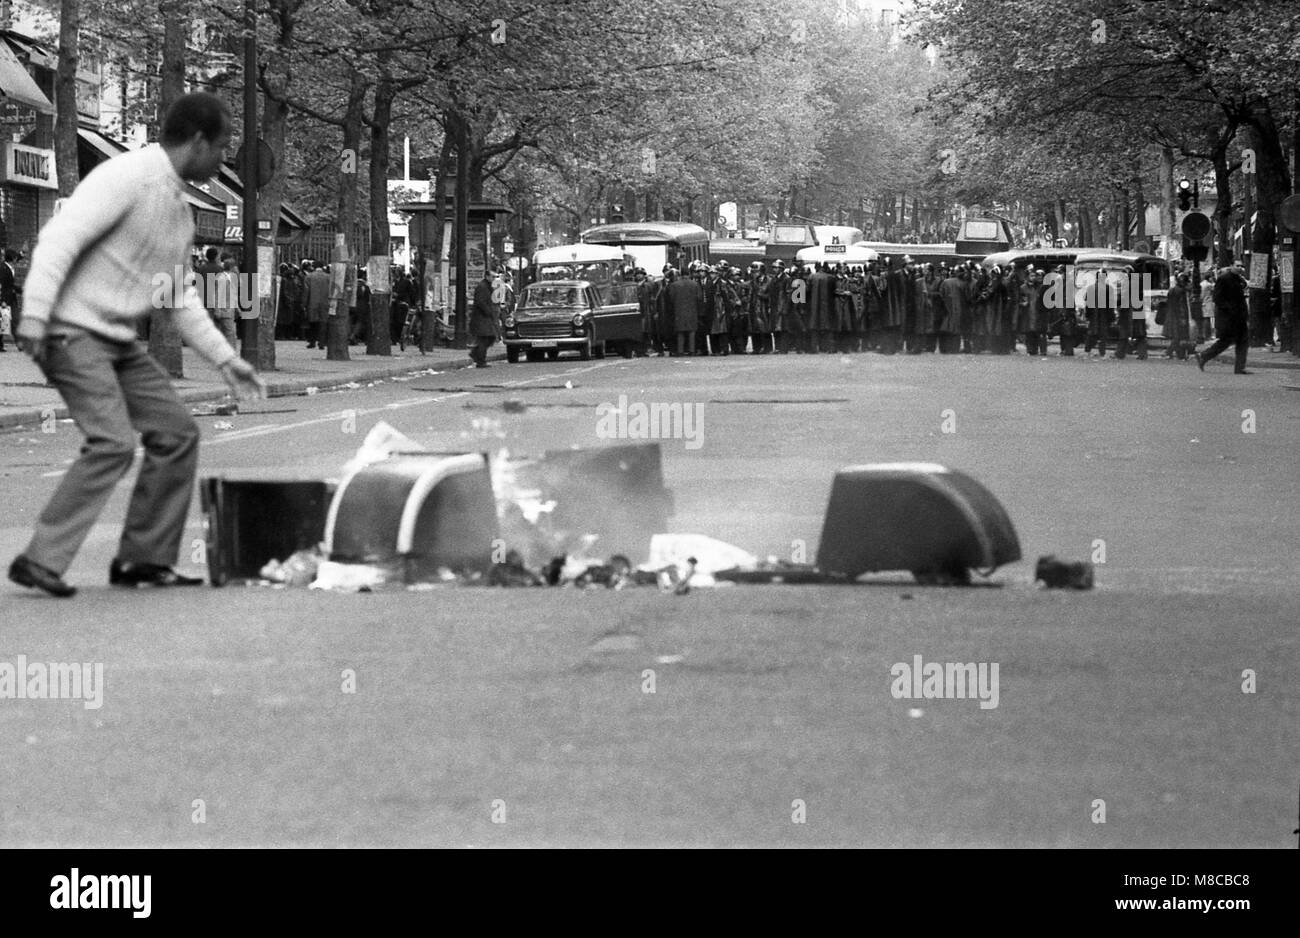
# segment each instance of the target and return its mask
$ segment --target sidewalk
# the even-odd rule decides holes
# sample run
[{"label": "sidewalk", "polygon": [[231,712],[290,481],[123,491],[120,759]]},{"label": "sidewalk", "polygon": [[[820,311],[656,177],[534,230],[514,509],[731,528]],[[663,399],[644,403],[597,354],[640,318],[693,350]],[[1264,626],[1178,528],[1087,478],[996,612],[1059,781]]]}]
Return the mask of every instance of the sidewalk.
[{"label": "sidewalk", "polygon": [[[356,382],[361,383],[431,369],[446,371],[470,366],[467,350],[438,348],[424,355],[412,347],[400,352],[395,345],[391,356],[367,356],[364,345],[349,346],[350,361],[327,361],[323,350],[308,350],[302,340],[283,340],[276,343],[277,371],[264,373],[271,398],[303,393],[309,386],[325,390]],[[52,411],[57,420],[68,416],[59,394],[48,385],[32,361],[7,340],[5,353],[0,355],[0,431],[22,426],[37,426]],[[189,349],[184,349],[184,378],[173,382],[184,401],[192,403],[220,400],[228,395],[228,388],[216,370]],[[504,350],[498,345],[488,357],[490,362],[504,360]]]}]

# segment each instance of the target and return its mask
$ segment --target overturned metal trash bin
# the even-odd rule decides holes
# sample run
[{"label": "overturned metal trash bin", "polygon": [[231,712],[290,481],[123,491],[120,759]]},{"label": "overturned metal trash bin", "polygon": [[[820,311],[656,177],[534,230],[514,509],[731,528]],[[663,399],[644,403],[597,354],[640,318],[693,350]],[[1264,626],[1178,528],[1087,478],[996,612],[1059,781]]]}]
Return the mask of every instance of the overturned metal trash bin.
[{"label": "overturned metal trash bin", "polygon": [[258,579],[263,566],[273,559],[282,560],[298,551],[318,548],[323,538],[327,511],[332,487],[326,481],[256,481],[206,477],[200,481],[200,504],[204,519],[207,563],[211,585],[221,586],[230,581]]},{"label": "overturned metal trash bin", "polygon": [[908,570],[922,583],[967,583],[972,569],[986,576],[999,566],[1021,559],[1020,543],[1009,517],[993,494],[973,478],[940,465],[924,463],[893,463],[846,467],[836,473],[826,512],[816,564],[822,572],[855,577],[869,572]]},{"label": "overturned metal trash bin", "polygon": [[458,573],[486,572],[492,564],[492,553],[498,533],[496,509],[487,457],[482,453],[460,454],[402,453],[365,466],[345,477],[340,483],[328,511],[324,539],[327,554],[332,562],[378,564],[401,562],[404,582],[412,583],[437,579],[440,567]]}]

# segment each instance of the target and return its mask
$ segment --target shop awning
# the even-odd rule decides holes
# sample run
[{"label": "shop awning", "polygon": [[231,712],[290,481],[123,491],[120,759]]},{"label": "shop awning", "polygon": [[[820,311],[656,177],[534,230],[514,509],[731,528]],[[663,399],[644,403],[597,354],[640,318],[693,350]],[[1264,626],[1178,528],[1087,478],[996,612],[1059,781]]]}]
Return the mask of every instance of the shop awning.
[{"label": "shop awning", "polygon": [[46,114],[54,114],[54,106],[40,89],[19,60],[7,42],[0,40],[0,94],[10,101]]},{"label": "shop awning", "polygon": [[110,139],[97,132],[80,127],[77,132],[79,137],[105,158],[111,158],[128,151],[127,147]]}]

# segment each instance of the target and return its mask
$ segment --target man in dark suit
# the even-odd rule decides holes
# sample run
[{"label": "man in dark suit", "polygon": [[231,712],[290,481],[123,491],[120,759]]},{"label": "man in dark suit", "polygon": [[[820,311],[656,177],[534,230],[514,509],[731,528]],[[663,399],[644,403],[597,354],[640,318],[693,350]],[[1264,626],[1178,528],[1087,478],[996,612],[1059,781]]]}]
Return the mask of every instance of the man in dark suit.
[{"label": "man in dark suit", "polygon": [[498,338],[500,326],[498,309],[492,298],[494,284],[491,270],[485,268],[483,278],[475,288],[469,326],[469,333],[475,340],[469,354],[477,368],[489,367],[486,360],[487,350]]},{"label": "man in dark suit", "polygon": [[315,267],[313,261],[304,261],[304,267],[308,272],[305,278],[304,299],[308,328],[308,350],[318,346],[322,349],[327,349],[327,326],[330,313],[330,297],[331,281],[330,276],[323,266]]},{"label": "man in dark suit", "polygon": [[1235,345],[1235,374],[1252,374],[1245,368],[1250,339],[1247,297],[1247,283],[1244,270],[1240,265],[1231,265],[1221,270],[1215,282],[1213,293],[1216,315],[1215,329],[1218,335],[1218,340],[1204,352],[1196,355],[1198,367],[1204,371],[1204,365],[1231,345]]}]

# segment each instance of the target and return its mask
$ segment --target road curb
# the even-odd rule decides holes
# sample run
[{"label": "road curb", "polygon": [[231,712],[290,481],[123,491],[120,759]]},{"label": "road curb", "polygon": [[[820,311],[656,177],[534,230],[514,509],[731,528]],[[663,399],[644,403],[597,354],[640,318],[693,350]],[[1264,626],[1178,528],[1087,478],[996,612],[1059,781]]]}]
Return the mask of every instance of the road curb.
[{"label": "road curb", "polygon": [[[282,381],[268,380],[268,398],[275,398],[302,395],[309,386],[324,391],[335,390],[356,383],[362,383],[422,372],[432,369],[439,371],[455,371],[473,366],[467,355],[464,361],[433,363],[420,367],[408,363],[370,368],[356,373],[344,375],[317,375],[294,377]],[[0,432],[24,426],[40,424],[48,414],[51,408],[35,408],[27,410],[0,415]],[[189,388],[178,393],[182,401],[189,404],[221,400],[231,395],[227,388]],[[66,419],[69,415],[66,407],[61,404],[52,408],[55,419]],[[489,361],[504,361],[506,355],[501,351],[487,355]]]}]

